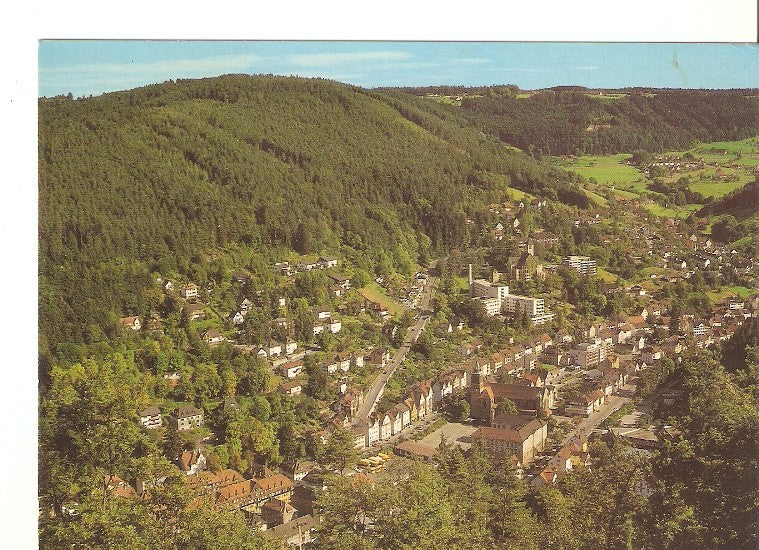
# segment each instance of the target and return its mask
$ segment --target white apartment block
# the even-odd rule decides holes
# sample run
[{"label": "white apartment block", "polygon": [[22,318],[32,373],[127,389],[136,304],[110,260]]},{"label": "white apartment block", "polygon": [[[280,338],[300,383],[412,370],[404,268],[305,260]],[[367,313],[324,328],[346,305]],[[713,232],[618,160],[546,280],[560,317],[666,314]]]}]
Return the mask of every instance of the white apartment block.
[{"label": "white apartment block", "polygon": [[596,261],[587,256],[582,256],[572,255],[563,258],[563,263],[569,267],[583,274],[595,274],[597,269],[596,265]]},{"label": "white apartment block", "polygon": [[576,348],[569,351],[574,363],[582,368],[591,368],[597,365],[606,359],[606,355],[607,345],[602,339],[596,339],[592,342],[579,343]]},{"label": "white apartment block", "polygon": [[469,290],[470,297],[475,298],[481,297],[484,298],[496,298],[502,301],[509,293],[509,287],[501,285],[493,284],[483,279],[478,279],[471,282]]},{"label": "white apartment block", "polygon": [[546,313],[544,299],[517,295],[509,293],[509,286],[494,284],[482,279],[471,281],[469,292],[471,298],[481,301],[489,315],[496,315],[500,313],[510,316],[522,314],[530,318],[532,324],[542,324],[554,318],[554,313]]},{"label": "white apartment block", "polygon": [[543,315],[545,313],[544,308],[544,299],[509,294],[504,298],[502,305],[502,311],[510,315],[523,314],[531,318]]},{"label": "white apartment block", "polygon": [[502,304],[501,300],[495,297],[476,297],[472,299],[479,301],[483,304],[488,315],[494,316],[500,313]]}]

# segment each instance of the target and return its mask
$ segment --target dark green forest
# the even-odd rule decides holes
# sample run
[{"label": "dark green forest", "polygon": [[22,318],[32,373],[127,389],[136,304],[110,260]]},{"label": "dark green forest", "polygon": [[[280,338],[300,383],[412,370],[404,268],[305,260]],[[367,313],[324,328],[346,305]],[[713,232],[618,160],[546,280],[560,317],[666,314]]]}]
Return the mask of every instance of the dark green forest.
[{"label": "dark green forest", "polygon": [[86,99],[51,98],[39,100],[39,267],[41,350],[53,353],[62,342],[84,342],[113,325],[116,314],[142,314],[157,306],[144,292],[150,274],[176,271],[188,275],[212,251],[237,242],[257,249],[264,258],[273,247],[282,246],[308,253],[344,245],[370,259],[404,244],[415,255],[423,233],[436,251],[468,244],[466,217],[510,186],[586,204],[586,196],[574,188],[571,175],[547,167],[476,132],[463,120],[405,94],[380,94],[328,81],[275,77],[226,76],[212,79],[170,82]]},{"label": "dark green forest", "polygon": [[739,140],[756,134],[759,100],[756,90],[700,90],[650,89],[592,90],[579,87],[559,87],[521,95],[515,85],[472,88],[436,87],[403,89],[416,95],[439,94],[462,96],[460,108],[448,106],[449,110],[457,110],[478,129],[507,143],[540,155],[610,154],[641,149],[654,152],[686,148],[698,141]]}]

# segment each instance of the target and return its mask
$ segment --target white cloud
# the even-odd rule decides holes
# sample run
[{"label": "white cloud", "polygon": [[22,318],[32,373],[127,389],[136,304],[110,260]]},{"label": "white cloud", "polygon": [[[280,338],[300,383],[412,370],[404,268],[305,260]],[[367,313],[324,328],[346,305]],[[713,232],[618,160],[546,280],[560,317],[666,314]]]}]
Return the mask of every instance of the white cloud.
[{"label": "white cloud", "polygon": [[213,71],[217,73],[245,69],[265,59],[265,58],[253,55],[226,55],[228,56],[207,57],[145,62],[117,63],[112,64],[106,63],[80,64],[55,67],[40,67],[40,79],[70,74],[83,74],[104,76],[114,74],[126,76],[152,74],[177,73],[203,73],[209,71]]},{"label": "white cloud", "polygon": [[254,66],[268,58],[252,55],[226,55],[222,56],[190,58],[158,61],[121,63],[105,63],[101,62],[66,65],[51,67],[39,67],[39,90],[44,95],[52,95],[70,90],[77,95],[119,90],[176,78],[197,78],[215,76],[222,74],[249,72]]},{"label": "white cloud", "polygon": [[592,71],[597,70],[600,68],[597,66],[585,65],[587,66],[582,66],[574,67],[575,70],[584,71]]},{"label": "white cloud", "polygon": [[456,59],[452,59],[452,63],[460,65],[473,65],[486,64],[491,62],[493,60],[486,58],[458,58]]},{"label": "white cloud", "polygon": [[405,52],[389,51],[366,51],[361,52],[322,53],[314,54],[295,54],[286,56],[286,61],[292,65],[308,67],[336,66],[355,63],[398,61],[410,59],[411,55]]}]

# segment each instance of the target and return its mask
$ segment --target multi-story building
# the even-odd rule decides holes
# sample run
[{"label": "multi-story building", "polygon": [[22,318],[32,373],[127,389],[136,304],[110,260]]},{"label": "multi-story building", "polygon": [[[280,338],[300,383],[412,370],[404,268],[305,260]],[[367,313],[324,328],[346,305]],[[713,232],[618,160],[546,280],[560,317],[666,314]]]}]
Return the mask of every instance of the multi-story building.
[{"label": "multi-story building", "polygon": [[511,315],[523,314],[531,318],[542,315],[545,313],[544,299],[540,298],[534,298],[512,294],[508,294],[503,301],[502,306],[502,312]]},{"label": "multi-story building", "polygon": [[180,294],[183,298],[188,299],[198,298],[198,286],[192,282],[188,282],[187,284],[183,286],[180,290]]},{"label": "multi-story building", "polygon": [[511,294],[507,294],[502,303],[501,312],[509,316],[524,315],[530,319],[531,324],[536,325],[543,324],[554,318],[554,314],[545,311],[545,304],[544,299]]},{"label": "multi-story building", "polygon": [[578,344],[575,349],[569,351],[574,363],[582,368],[593,368],[598,365],[606,359],[607,344],[601,339],[597,338],[590,342],[586,342]]},{"label": "multi-story building", "polygon": [[563,263],[569,267],[583,274],[595,274],[597,270],[596,261],[587,256],[582,256],[572,255],[563,258]]},{"label": "multi-story building", "polygon": [[509,287],[504,285],[495,284],[483,279],[478,279],[470,282],[469,294],[471,298],[496,298],[500,300],[503,300],[505,296],[509,294]]},{"label": "multi-story building", "polygon": [[473,299],[480,301],[484,305],[486,312],[490,315],[504,314],[509,316],[524,315],[530,319],[531,324],[542,324],[552,319],[554,314],[546,312],[544,299],[524,296],[509,293],[509,286],[495,284],[483,279],[471,281],[469,289],[469,296]]},{"label": "multi-story building", "polygon": [[171,416],[172,421],[178,431],[189,430],[201,426],[203,423],[203,412],[192,405],[188,405],[177,408]]},{"label": "multi-story building", "polygon": [[491,316],[495,316],[501,312],[502,301],[498,298],[494,297],[477,297],[473,299],[482,303],[484,307],[487,314]]},{"label": "multi-story building", "polygon": [[161,427],[162,423],[160,410],[158,406],[152,405],[139,412],[140,419],[140,423],[144,428],[153,429]]},{"label": "multi-story building", "polygon": [[492,421],[492,427],[484,427],[479,429],[472,435],[472,439],[481,438],[487,448],[491,453],[504,459],[508,459],[511,455],[515,455],[521,464],[531,461],[533,457],[545,449],[547,438],[547,424],[534,417],[525,415],[511,415],[501,414]]}]

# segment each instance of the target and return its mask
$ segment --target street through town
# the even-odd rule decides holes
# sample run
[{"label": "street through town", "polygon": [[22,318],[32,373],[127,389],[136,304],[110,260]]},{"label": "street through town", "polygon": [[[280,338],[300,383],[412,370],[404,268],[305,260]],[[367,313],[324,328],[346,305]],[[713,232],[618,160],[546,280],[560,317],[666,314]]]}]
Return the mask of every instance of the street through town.
[{"label": "street through town", "polygon": [[427,280],[417,309],[420,314],[417,321],[408,331],[403,343],[379,375],[375,379],[369,389],[360,410],[354,417],[353,423],[354,425],[368,418],[373,411],[380,399],[388,381],[401,365],[410,348],[424,329],[429,321],[429,310],[432,294],[437,279],[432,274],[437,262],[433,260],[429,267]]}]

